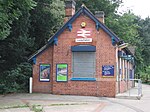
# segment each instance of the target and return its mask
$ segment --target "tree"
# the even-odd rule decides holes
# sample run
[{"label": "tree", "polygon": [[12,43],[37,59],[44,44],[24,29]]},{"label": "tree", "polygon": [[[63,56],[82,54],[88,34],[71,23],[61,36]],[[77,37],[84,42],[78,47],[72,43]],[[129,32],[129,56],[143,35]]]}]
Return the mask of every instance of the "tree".
[{"label": "tree", "polygon": [[59,29],[63,22],[63,20],[65,13],[64,6],[64,2],[60,0],[35,0],[37,3],[37,7],[33,10],[31,11],[31,15],[30,20],[31,18],[31,24],[30,35],[35,38],[35,50],[36,50],[43,46],[52,35]]},{"label": "tree", "polygon": [[95,13],[95,11],[104,11],[105,12],[105,16],[107,17],[111,15],[115,15],[113,14],[116,13],[117,9],[120,5],[122,2],[122,0],[76,0],[77,6],[76,5],[78,11],[78,8],[80,8],[82,4],[85,4],[92,13]]},{"label": "tree", "polygon": [[[137,45],[136,53],[136,57],[138,57],[136,61],[136,65],[137,65],[136,69],[136,73],[140,75],[140,76],[143,80],[144,82],[145,80],[145,78],[148,76],[149,76],[149,72],[150,60],[150,43],[149,45],[150,41],[150,18],[148,17],[144,19],[138,18],[137,21],[138,25],[140,26],[138,30],[139,35],[140,39],[139,38],[140,44]],[[146,79],[146,81],[147,80],[149,79]]]},{"label": "tree", "polygon": [[[65,13],[64,6],[64,1],[62,0],[4,0],[0,0],[0,12],[1,10],[0,17],[0,89],[0,93],[9,92],[15,92],[25,90],[27,91],[28,79],[31,75],[31,64],[27,63],[27,60],[30,55],[45,44],[50,37],[59,29],[63,22]],[[143,71],[148,71],[147,67],[149,66],[150,58],[149,60],[150,53],[149,49],[150,37],[149,38],[150,32],[150,18],[143,20],[139,18],[129,11],[122,15],[119,15],[116,13],[117,9],[122,2],[121,0],[76,0],[77,4],[77,9],[84,3],[93,13],[96,11],[104,11],[105,15],[106,25],[113,31],[122,39],[126,42],[130,43],[132,45],[136,45],[136,58],[137,68],[138,72]]]},{"label": "tree", "polygon": [[1,20],[0,18],[0,40],[2,40],[6,38],[7,38],[11,31],[11,26],[13,23],[13,21],[19,19],[19,18],[22,14],[22,9],[24,8],[28,10],[32,9],[36,4],[33,0],[22,0],[24,1],[16,0],[1,0],[0,3],[0,12],[1,10],[0,16]]},{"label": "tree", "polygon": [[[34,44],[34,39],[30,38],[29,34],[30,21],[29,19],[30,15],[29,11],[33,8],[33,2],[34,4],[36,3],[31,0],[26,0],[22,1],[18,0],[8,0],[6,1],[2,1],[4,10],[5,8],[8,9],[6,12],[2,12],[7,15],[7,21],[3,21],[3,18],[2,20],[2,24],[3,22],[4,26],[0,26],[2,27],[4,32],[5,32],[5,29],[8,33],[5,35],[1,35],[0,46],[0,89],[5,91],[1,91],[3,92],[16,92],[17,88],[23,89],[25,86],[24,87],[20,84],[23,83],[22,77],[28,77],[31,75],[31,70],[27,69],[26,70],[28,71],[24,72],[24,70],[26,67],[30,67],[31,69],[31,65],[29,64],[23,64],[27,61],[29,54],[29,52],[32,47]],[[14,11],[18,11],[18,15],[16,16],[14,16]],[[9,79],[15,79],[11,81]],[[8,28],[6,27],[5,26],[5,25],[8,26]],[[24,65],[24,67],[21,66]],[[24,78],[25,81],[26,78]]]},{"label": "tree", "polygon": [[19,10],[20,14],[18,19],[13,20],[13,21],[10,26],[11,28],[10,32],[6,39],[1,40],[0,43],[0,60],[1,64],[0,66],[1,70],[0,71],[7,70],[12,67],[14,67],[21,62],[27,60],[28,53],[27,49],[28,49],[33,46],[33,39],[30,38],[28,32],[28,30],[30,26],[30,21],[29,19],[30,15],[29,11],[32,9],[32,5],[33,4],[29,5],[30,2],[27,0],[25,1],[27,2],[19,1],[13,1],[13,4],[16,4],[12,7],[15,11],[15,9]]},{"label": "tree", "polygon": [[[0,89],[2,93],[15,92],[24,90],[26,91],[28,87],[28,80],[31,75],[32,75],[31,64],[27,63],[28,57],[36,50],[45,44],[45,42],[58,28],[63,21],[64,9],[63,4],[64,3],[59,0],[46,0],[48,1],[42,0],[33,3],[36,4],[37,2],[37,6],[33,10],[33,5],[30,5],[31,0],[22,0],[24,1],[16,0],[13,1],[9,0],[11,1],[13,5],[11,8],[13,10],[18,10],[20,15],[16,16],[17,18],[11,20],[11,24],[7,21],[5,21],[9,28],[5,28],[7,29],[5,30],[9,32],[4,38],[0,40]],[[9,9],[8,5],[5,7]]]},{"label": "tree", "polygon": [[[93,0],[95,1],[87,0],[78,0],[77,3],[77,10],[81,5],[83,3],[94,13],[96,11],[104,11],[105,15],[105,21],[106,26],[107,26],[114,32],[115,32],[118,36],[119,37],[126,42],[131,43],[129,44],[134,45],[138,42],[138,40],[134,38],[138,38],[138,33],[137,28],[138,30],[138,25],[135,21],[137,17],[130,11],[127,12],[122,15],[118,15],[117,12],[118,7],[119,7],[122,2],[122,0]],[[135,42],[136,40],[137,42]]]},{"label": "tree", "polygon": [[145,66],[149,66],[150,64],[150,57],[149,59],[150,53],[150,18],[148,17],[144,20],[141,19],[139,22],[140,27],[139,32],[141,38],[142,38],[141,42],[142,40],[143,48],[142,53],[143,55]]},{"label": "tree", "polygon": [[120,15],[111,16],[107,18],[106,17],[107,21],[106,25],[110,27],[109,28],[113,30],[118,36],[119,37],[126,42],[130,44],[135,46],[138,43],[139,39],[138,41],[139,36],[138,31],[139,26],[138,25],[136,22],[137,16],[136,16],[132,13],[130,12],[131,11],[127,12],[120,16]]}]

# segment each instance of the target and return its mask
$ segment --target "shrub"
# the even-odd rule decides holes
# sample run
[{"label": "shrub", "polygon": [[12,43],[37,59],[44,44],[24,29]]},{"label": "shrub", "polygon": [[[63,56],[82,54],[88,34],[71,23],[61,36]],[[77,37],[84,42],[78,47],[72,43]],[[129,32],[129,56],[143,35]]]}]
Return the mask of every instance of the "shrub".
[{"label": "shrub", "polygon": [[30,64],[26,62],[22,63],[18,65],[14,68],[8,71],[3,72],[3,73],[0,78],[0,93],[7,93],[22,92],[27,92],[29,87],[28,84],[29,86],[29,77],[31,77],[32,71],[32,69],[31,64]]}]

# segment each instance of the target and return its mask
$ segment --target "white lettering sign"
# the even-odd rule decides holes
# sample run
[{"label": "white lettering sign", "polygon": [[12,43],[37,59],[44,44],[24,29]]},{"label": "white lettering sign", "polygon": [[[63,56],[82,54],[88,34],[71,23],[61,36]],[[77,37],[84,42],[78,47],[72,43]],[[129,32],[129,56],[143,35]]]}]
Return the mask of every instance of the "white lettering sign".
[{"label": "white lettering sign", "polygon": [[76,41],[74,42],[92,42],[92,38],[78,38],[74,40]]}]

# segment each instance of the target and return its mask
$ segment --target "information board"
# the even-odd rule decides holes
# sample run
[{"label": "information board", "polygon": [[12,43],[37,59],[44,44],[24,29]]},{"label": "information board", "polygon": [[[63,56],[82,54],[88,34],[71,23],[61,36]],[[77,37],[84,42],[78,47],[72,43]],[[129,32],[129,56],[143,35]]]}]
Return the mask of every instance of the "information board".
[{"label": "information board", "polygon": [[113,77],[114,75],[114,65],[103,65],[102,68],[102,76],[105,77]]}]

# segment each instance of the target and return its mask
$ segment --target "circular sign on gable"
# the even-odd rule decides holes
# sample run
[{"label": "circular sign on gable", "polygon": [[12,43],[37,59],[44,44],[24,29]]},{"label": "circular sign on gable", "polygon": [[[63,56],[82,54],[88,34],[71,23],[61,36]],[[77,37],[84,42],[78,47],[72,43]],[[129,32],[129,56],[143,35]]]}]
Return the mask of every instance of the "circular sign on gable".
[{"label": "circular sign on gable", "polygon": [[83,29],[86,25],[86,23],[84,22],[83,23],[82,21],[81,26]]}]

